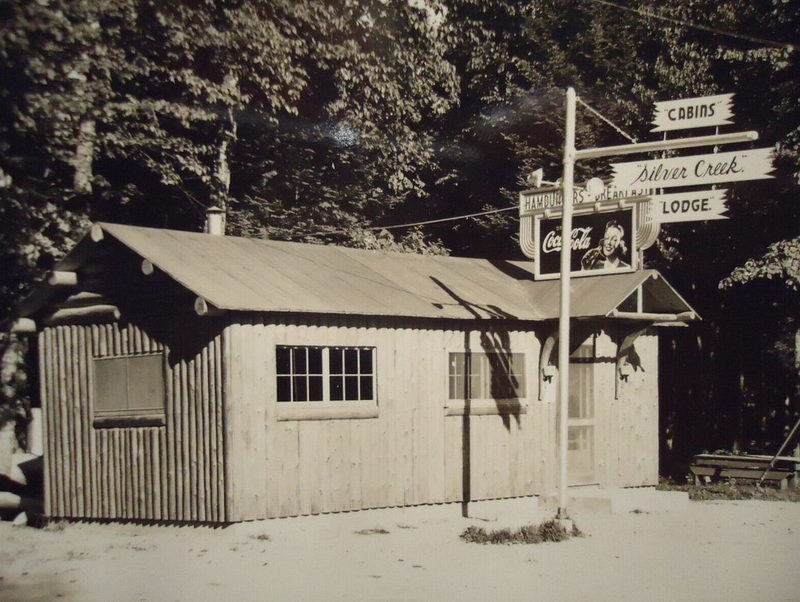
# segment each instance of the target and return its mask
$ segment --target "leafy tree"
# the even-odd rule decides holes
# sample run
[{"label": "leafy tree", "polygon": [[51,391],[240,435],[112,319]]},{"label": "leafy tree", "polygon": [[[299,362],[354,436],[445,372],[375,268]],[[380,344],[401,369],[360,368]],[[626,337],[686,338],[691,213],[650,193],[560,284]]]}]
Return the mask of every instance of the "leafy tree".
[{"label": "leafy tree", "polygon": [[[777,42],[796,40],[800,24],[795,3],[669,2],[659,9],[680,21],[710,26],[718,32],[729,31],[766,40],[743,39],[653,20],[651,26],[664,32],[651,62],[654,67],[644,82],[657,99],[735,91],[735,123],[729,130],[757,129],[763,140],[757,146],[776,146],[775,180],[730,184],[729,221],[663,226],[658,248],[649,254],[649,264],[660,268],[705,318],[689,332],[671,331],[662,336],[662,366],[675,377],[661,382],[662,420],[676,445],[664,454],[678,473],[690,454],[717,447],[773,452],[797,401],[794,376],[781,350],[786,345],[784,328],[795,311],[789,296],[775,293],[774,287],[753,285],[745,289],[721,293],[716,285],[738,265],[762,252],[770,241],[795,238],[799,216],[795,200],[800,167],[797,131],[798,107],[785,101],[798,93],[796,52]],[[686,372],[685,365],[697,365],[697,371]]]},{"label": "leafy tree", "polygon": [[[729,289],[759,280],[774,280],[778,285],[782,283],[785,287],[783,294],[772,287],[764,291],[775,307],[782,307],[786,313],[776,315],[783,331],[774,346],[774,351],[784,365],[787,372],[794,370],[795,376],[795,385],[794,394],[795,400],[800,399],[800,310],[800,257],[800,236],[793,239],[770,244],[767,252],[757,258],[748,260],[741,266],[736,267],[727,277],[721,280],[719,285],[721,289]],[[782,303],[778,300],[782,297],[786,297]],[[793,414],[799,413],[796,406]]]},{"label": "leafy tree", "polygon": [[203,209],[213,204],[229,206],[231,233],[301,239],[350,241],[352,229],[369,224],[402,199],[424,198],[427,177],[436,170],[431,136],[425,126],[455,103],[456,72],[443,57],[445,45],[439,30],[443,8],[435,2],[299,2],[284,0],[161,3],[150,0],[131,0],[22,2],[7,0],[0,7],[5,25],[0,47],[3,157],[2,164],[4,262],[18,268],[5,270],[2,295],[5,309],[23,292],[30,268],[47,269],[85,226],[87,218],[192,229],[202,224]]}]

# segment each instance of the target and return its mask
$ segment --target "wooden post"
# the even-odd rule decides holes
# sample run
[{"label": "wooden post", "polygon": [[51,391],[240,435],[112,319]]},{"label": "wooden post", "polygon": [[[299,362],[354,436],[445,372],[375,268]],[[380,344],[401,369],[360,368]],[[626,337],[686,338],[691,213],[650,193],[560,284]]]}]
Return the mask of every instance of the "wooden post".
[{"label": "wooden post", "polygon": [[108,320],[112,321],[120,319],[121,313],[119,308],[113,305],[107,304],[99,304],[90,306],[66,308],[60,309],[55,312],[46,320],[46,324],[51,325],[66,323],[70,323],[71,321],[91,318],[93,320]]},{"label": "wooden post", "polygon": [[217,316],[225,313],[225,309],[220,309],[209,303],[203,297],[197,297],[194,304],[194,309],[199,316],[210,317]]},{"label": "wooden post", "polygon": [[56,270],[51,273],[46,281],[52,286],[76,286],[78,282],[77,273],[68,271],[60,271]]},{"label": "wooden post", "polygon": [[30,318],[22,317],[24,318],[19,318],[15,321],[13,323],[11,327],[11,332],[15,334],[36,334],[36,325],[34,320]]},{"label": "wooden post", "polygon": [[567,507],[567,459],[569,371],[570,291],[570,272],[573,186],[575,155],[575,127],[576,99],[575,90],[571,87],[567,89],[566,102],[566,119],[562,185],[563,205],[561,225],[560,282],[559,342],[559,452],[560,462],[558,518],[563,520],[568,518]]},{"label": "wooden post", "polygon": [[155,272],[155,267],[152,262],[144,258],[141,263],[141,270],[144,275],[151,275]]}]

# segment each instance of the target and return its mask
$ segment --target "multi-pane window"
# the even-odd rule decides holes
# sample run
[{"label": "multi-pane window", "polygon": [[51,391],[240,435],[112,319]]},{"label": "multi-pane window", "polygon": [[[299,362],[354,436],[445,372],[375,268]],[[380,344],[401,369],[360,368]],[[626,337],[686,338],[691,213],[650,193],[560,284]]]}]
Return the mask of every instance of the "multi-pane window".
[{"label": "multi-pane window", "polygon": [[525,397],[525,383],[524,354],[518,353],[449,353],[449,399],[509,399]]},{"label": "multi-pane window", "polygon": [[276,353],[277,397],[278,402],[365,401],[374,400],[375,378],[375,348],[368,347],[277,346]]}]

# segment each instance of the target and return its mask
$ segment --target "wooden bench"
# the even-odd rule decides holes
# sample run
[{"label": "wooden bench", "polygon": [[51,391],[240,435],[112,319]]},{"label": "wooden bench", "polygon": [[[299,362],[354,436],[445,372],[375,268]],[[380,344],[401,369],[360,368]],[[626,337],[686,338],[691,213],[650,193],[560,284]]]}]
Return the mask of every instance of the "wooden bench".
[{"label": "wooden bench", "polygon": [[782,490],[790,487],[798,488],[798,472],[800,472],[800,458],[780,456],[776,459],[771,469],[767,470],[773,456],[752,455],[741,456],[718,454],[697,454],[690,467],[696,485],[701,485],[708,481],[733,478],[737,479],[760,480],[763,474],[764,481],[775,482]]}]

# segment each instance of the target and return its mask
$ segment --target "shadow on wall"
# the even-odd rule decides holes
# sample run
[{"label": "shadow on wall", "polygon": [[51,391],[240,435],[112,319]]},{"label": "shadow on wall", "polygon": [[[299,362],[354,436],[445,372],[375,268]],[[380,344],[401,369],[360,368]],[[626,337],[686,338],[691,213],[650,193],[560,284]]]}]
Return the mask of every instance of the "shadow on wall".
[{"label": "shadow on wall", "polygon": [[[521,405],[514,393],[522,385],[513,369],[513,356],[510,349],[510,337],[506,327],[480,329],[480,339],[481,351],[486,357],[490,365],[491,378],[490,389],[491,397],[495,401],[498,414],[501,418],[506,429],[510,431],[510,418],[514,417],[519,426],[520,420]],[[462,307],[477,320],[486,321],[515,319],[516,317],[493,305],[485,305],[473,303],[464,299],[435,277],[431,276],[431,280],[451,297],[458,305]],[[470,391],[464,390],[465,416],[469,416]],[[470,355],[469,332],[465,333],[465,352]],[[466,388],[468,379],[464,379]],[[504,403],[498,403],[502,399]]]},{"label": "shadow on wall", "polygon": [[224,317],[200,317],[187,312],[175,315],[135,314],[127,314],[123,309],[123,318],[118,325],[121,329],[129,324],[139,328],[152,340],[161,343],[167,351],[167,362],[171,368],[182,362],[187,362],[198,357],[211,341],[223,332],[226,322]]}]

